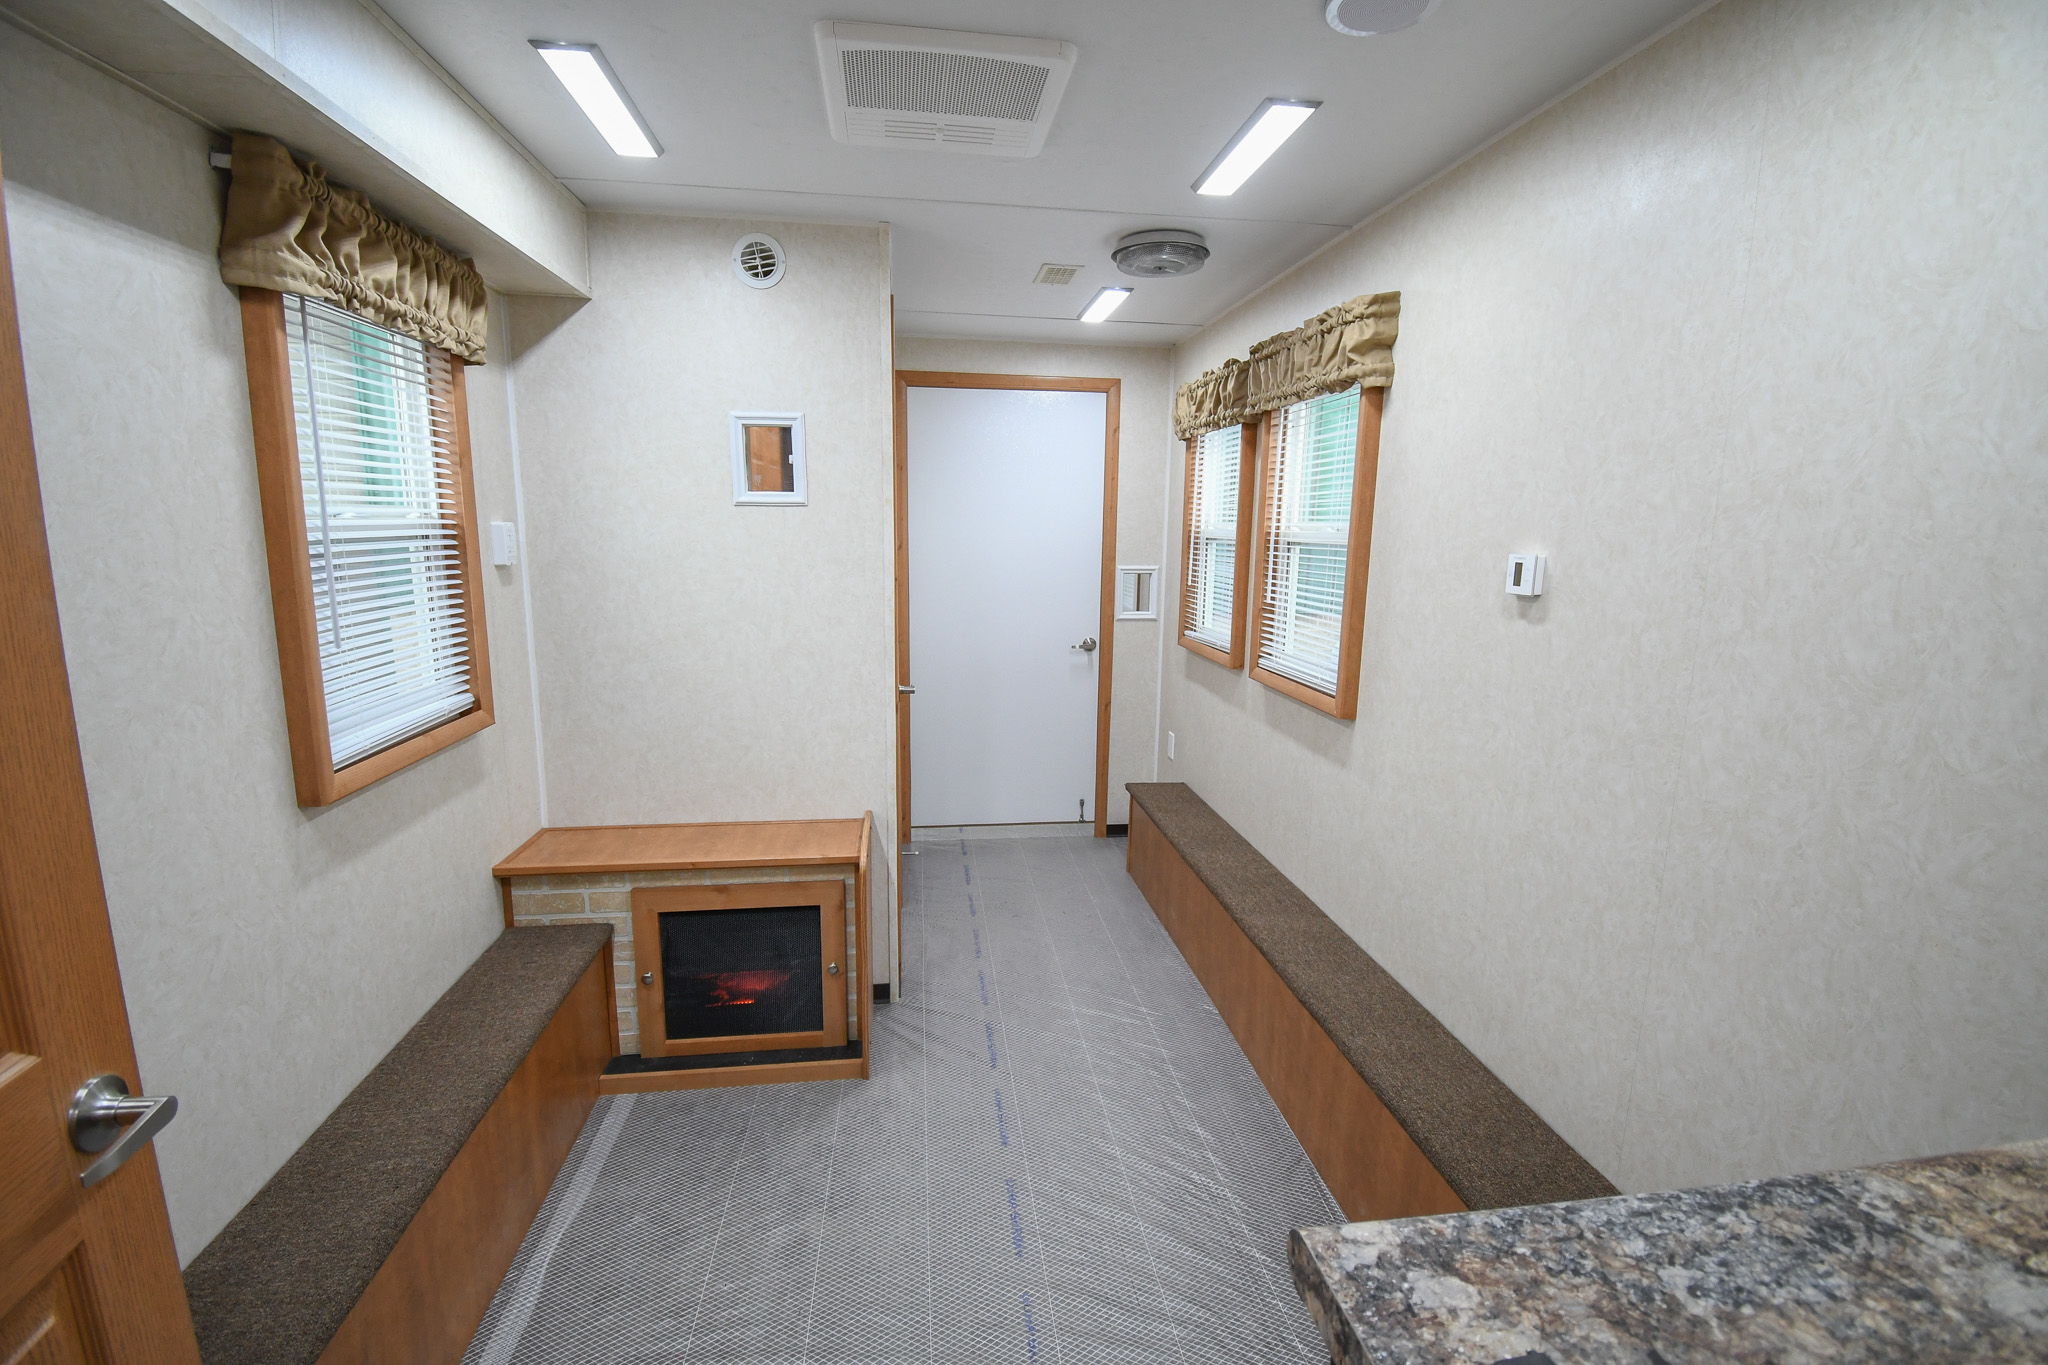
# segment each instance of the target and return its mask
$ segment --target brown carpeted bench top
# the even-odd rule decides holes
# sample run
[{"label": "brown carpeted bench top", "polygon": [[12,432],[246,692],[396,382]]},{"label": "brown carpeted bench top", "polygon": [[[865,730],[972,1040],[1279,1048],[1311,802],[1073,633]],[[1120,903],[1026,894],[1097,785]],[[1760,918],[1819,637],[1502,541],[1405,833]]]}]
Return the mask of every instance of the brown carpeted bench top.
[{"label": "brown carpeted bench top", "polygon": [[434,1187],[543,1032],[575,983],[611,938],[608,924],[512,928],[503,933],[425,1014],[183,1273],[204,1362],[214,1365],[311,1365],[325,1349]]},{"label": "brown carpeted bench top", "polygon": [[1615,1195],[1619,1191],[1522,1101],[1376,961],[1185,784],[1179,783],[1131,783],[1130,796],[1228,912],[1468,1207],[1475,1210]]}]

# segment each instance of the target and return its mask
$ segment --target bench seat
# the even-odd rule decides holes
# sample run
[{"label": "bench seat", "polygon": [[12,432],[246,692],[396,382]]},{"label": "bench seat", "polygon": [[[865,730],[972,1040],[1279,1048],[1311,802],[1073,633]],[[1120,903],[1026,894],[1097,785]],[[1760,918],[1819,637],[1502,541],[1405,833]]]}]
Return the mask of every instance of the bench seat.
[{"label": "bench seat", "polygon": [[507,930],[462,975],[185,1270],[185,1281],[205,1365],[311,1365],[317,1361],[456,1361],[595,1100],[598,1075],[612,1052],[609,926],[575,925]]},{"label": "bench seat", "polygon": [[1131,783],[1130,872],[1182,949],[1347,1214],[1355,1218],[1399,1217],[1601,1197],[1619,1192],[1330,918],[1184,783]]}]

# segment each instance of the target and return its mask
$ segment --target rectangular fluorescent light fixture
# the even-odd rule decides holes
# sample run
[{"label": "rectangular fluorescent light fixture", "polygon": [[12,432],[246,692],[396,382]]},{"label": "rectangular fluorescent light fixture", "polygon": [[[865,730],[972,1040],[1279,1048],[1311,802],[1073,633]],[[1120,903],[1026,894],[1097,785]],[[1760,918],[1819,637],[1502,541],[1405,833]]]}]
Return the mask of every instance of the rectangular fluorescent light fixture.
[{"label": "rectangular fluorescent light fixture", "polygon": [[1100,323],[1109,318],[1133,291],[1128,287],[1109,286],[1099,289],[1078,319],[1085,323]]},{"label": "rectangular fluorescent light fixture", "polygon": [[1231,196],[1319,107],[1321,102],[1270,98],[1265,100],[1218,155],[1193,186],[1197,193],[1214,196]]},{"label": "rectangular fluorescent light fixture", "polygon": [[626,157],[655,158],[663,154],[660,147],[597,45],[531,40],[532,45],[616,154]]}]

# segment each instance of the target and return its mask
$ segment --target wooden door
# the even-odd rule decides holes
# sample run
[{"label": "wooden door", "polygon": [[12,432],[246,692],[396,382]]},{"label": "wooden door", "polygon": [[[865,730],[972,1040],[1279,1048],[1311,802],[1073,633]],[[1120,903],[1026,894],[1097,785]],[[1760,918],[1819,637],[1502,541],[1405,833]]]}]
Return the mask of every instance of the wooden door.
[{"label": "wooden door", "polygon": [[[153,1152],[146,1148],[89,1189],[78,1174],[94,1159],[72,1149],[65,1117],[73,1095],[86,1081],[110,1072],[140,1086],[105,902],[61,644],[32,442],[4,213],[0,201],[0,1362],[44,1364],[199,1361]],[[80,357],[81,383],[93,374],[90,357]]]}]

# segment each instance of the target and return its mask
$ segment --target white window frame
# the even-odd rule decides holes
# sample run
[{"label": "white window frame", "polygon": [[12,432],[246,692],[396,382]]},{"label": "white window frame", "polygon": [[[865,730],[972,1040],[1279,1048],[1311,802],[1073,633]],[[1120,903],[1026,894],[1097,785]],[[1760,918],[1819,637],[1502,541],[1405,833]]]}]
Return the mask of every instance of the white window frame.
[{"label": "white window frame", "polygon": [[[729,415],[734,503],[740,506],[801,506],[807,504],[807,476],[805,450],[804,415],[800,412],[734,412]],[[785,427],[790,431],[791,451],[792,491],[757,491],[749,488],[746,427]]]}]

